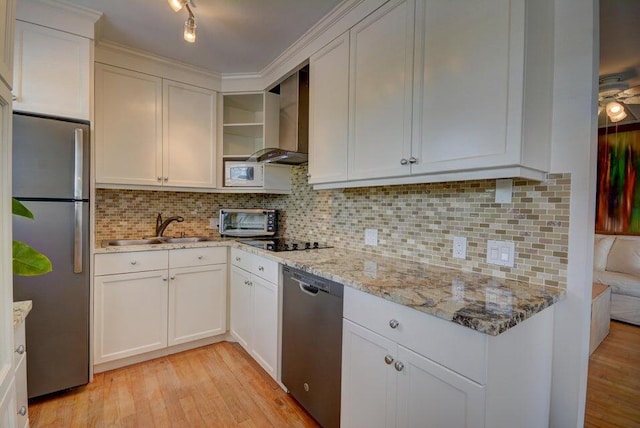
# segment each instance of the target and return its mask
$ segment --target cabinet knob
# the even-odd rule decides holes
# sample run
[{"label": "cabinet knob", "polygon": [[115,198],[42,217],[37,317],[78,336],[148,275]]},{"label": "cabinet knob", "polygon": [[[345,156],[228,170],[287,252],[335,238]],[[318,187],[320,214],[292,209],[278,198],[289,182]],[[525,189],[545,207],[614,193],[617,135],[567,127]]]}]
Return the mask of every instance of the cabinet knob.
[{"label": "cabinet knob", "polygon": [[173,274],[170,278],[171,280],[175,280],[176,276],[174,275]]},{"label": "cabinet knob", "polygon": [[26,406],[21,406],[17,413],[21,416],[25,416],[27,414],[27,410]]},{"label": "cabinet knob", "polygon": [[244,283],[245,285],[249,285],[249,281],[247,280],[245,280]]},{"label": "cabinet knob", "polygon": [[17,353],[21,355],[24,354],[25,350],[25,349],[24,345],[19,345],[17,349],[16,350]]},{"label": "cabinet knob", "polygon": [[133,260],[131,261],[130,262],[131,265],[136,265],[137,263],[137,261],[135,260]]},{"label": "cabinet knob", "polygon": [[12,101],[17,101],[17,99],[18,99],[16,95],[12,94]]},{"label": "cabinet knob", "polygon": [[393,319],[392,318],[389,322],[389,326],[393,329],[397,328],[399,326],[399,322],[397,320]]},{"label": "cabinet knob", "polygon": [[394,358],[390,355],[386,355],[384,358],[385,363],[388,365],[392,364],[394,362]]},{"label": "cabinet knob", "polygon": [[168,181],[168,177],[165,176],[164,178],[164,182],[167,182]]},{"label": "cabinet knob", "polygon": [[413,157],[410,157],[409,162],[410,164],[414,164],[417,163],[417,158]]},{"label": "cabinet knob", "polygon": [[202,257],[204,256],[201,255],[197,256],[198,261],[199,260],[202,260],[204,258]]},{"label": "cabinet knob", "polygon": [[258,269],[260,271],[264,271],[264,267],[263,266],[259,266]]},{"label": "cabinet knob", "polygon": [[241,258],[239,257],[235,257],[235,260],[238,262],[242,261],[241,260]]},{"label": "cabinet knob", "polygon": [[168,278],[165,276],[164,277],[163,275],[162,280],[166,282]]},{"label": "cabinet knob", "polygon": [[158,176],[157,179],[158,182],[161,182],[162,181],[162,177]]},{"label": "cabinet knob", "polygon": [[404,364],[402,362],[398,361],[394,364],[395,369],[400,372],[401,371],[404,369]]},{"label": "cabinet knob", "polygon": [[402,160],[401,158],[400,164],[402,165],[406,165],[408,164],[408,160],[404,158]]}]

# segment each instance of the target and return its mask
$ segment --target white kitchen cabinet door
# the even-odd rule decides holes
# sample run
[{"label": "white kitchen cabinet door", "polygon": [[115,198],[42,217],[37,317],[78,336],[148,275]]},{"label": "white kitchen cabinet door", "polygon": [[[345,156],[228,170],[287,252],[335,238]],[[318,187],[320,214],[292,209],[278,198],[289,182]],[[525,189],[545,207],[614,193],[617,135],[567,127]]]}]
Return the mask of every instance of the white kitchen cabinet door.
[{"label": "white kitchen cabinet door", "polygon": [[0,427],[17,427],[18,420],[16,410],[16,395],[15,386],[13,380],[13,374],[12,372],[11,382],[8,384],[3,392],[5,394],[0,394]]},{"label": "white kitchen cabinet door", "polygon": [[13,106],[14,110],[86,120],[90,119],[90,100],[91,40],[83,37],[21,21],[16,21],[16,27],[14,53],[14,84],[13,93],[16,97]]},{"label": "white kitchen cabinet door", "polygon": [[252,275],[251,282],[251,287],[253,294],[253,335],[253,339],[251,345],[251,353],[258,362],[271,376],[275,378],[277,366],[278,332],[278,286],[254,275]]},{"label": "white kitchen cabinet door", "polygon": [[227,264],[196,267],[176,268],[169,271],[169,280],[168,346],[192,341],[225,333],[226,329],[226,308],[227,300],[226,296]]},{"label": "white kitchen cabinet door", "polygon": [[154,76],[96,63],[95,72],[96,184],[120,184],[161,186],[163,181],[162,166],[162,80]]},{"label": "white kitchen cabinet door", "polygon": [[199,188],[216,188],[216,92],[168,80],[163,80],[163,185],[168,186],[173,186]]},{"label": "white kitchen cabinet door", "polygon": [[341,413],[341,427],[391,428],[396,426],[396,371],[393,365],[395,361],[396,343],[345,319],[343,326]]},{"label": "white kitchen cabinet door", "polygon": [[0,80],[2,80],[10,87],[12,86],[13,64],[14,23],[15,4],[15,0],[0,0]]},{"label": "white kitchen cabinet door", "polygon": [[350,108],[348,162],[349,180],[399,176],[411,174],[409,165],[411,141],[414,18],[415,0],[391,0],[352,28],[350,32]]},{"label": "white kitchen cabinet door", "polygon": [[250,344],[252,343],[253,317],[253,310],[252,306],[253,302],[252,296],[252,292],[250,284],[251,280],[251,275],[247,272],[232,265],[230,275],[231,275],[230,284],[230,332],[238,342],[247,352],[251,352]]},{"label": "white kitchen cabinet door", "polygon": [[403,428],[484,428],[484,411],[485,407],[484,392],[484,387],[428,359],[398,345],[397,364],[402,364],[401,370],[397,371],[398,380],[397,393],[397,428]]},{"label": "white kitchen cabinet door", "polygon": [[309,183],[313,184],[347,180],[349,97],[349,33],[346,32],[313,55],[309,61],[309,77],[310,81],[309,90]]},{"label": "white kitchen cabinet door", "polygon": [[167,347],[168,270],[164,270],[126,274],[96,276],[94,282],[94,342],[95,346],[94,363],[98,364]]}]

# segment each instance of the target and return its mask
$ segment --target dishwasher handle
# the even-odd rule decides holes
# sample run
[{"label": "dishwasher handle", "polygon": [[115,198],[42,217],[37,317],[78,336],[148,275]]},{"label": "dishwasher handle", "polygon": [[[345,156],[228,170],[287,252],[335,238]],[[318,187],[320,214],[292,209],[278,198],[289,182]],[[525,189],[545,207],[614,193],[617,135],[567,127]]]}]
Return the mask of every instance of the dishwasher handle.
[{"label": "dishwasher handle", "polygon": [[310,285],[295,278],[291,278],[293,281],[297,282],[301,291],[313,297],[317,295],[320,290],[321,292],[320,288]]}]

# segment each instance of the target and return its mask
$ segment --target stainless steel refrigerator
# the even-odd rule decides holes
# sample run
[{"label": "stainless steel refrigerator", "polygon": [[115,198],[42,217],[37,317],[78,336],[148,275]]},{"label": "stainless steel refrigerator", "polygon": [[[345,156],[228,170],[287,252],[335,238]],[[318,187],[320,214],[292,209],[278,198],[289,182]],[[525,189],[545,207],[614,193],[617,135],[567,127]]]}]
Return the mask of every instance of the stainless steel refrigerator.
[{"label": "stainless steel refrigerator", "polygon": [[30,245],[49,257],[54,270],[46,275],[30,277],[14,276],[14,301],[33,300],[33,308],[26,322],[27,372],[29,398],[63,390],[88,383],[89,368],[89,170],[90,162],[88,125],[62,119],[13,113],[13,196],[33,212],[35,221],[14,216],[13,237]]}]

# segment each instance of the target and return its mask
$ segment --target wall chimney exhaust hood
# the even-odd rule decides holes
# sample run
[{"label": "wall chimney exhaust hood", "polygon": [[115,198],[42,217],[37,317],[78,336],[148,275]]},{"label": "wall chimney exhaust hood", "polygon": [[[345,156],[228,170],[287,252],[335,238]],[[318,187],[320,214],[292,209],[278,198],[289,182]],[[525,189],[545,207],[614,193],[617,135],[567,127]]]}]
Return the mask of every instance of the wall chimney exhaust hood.
[{"label": "wall chimney exhaust hood", "polygon": [[249,161],[295,165],[308,162],[308,129],[309,107],[309,67],[305,66],[279,84],[280,99],[279,148],[265,148],[255,153],[250,157]]}]

